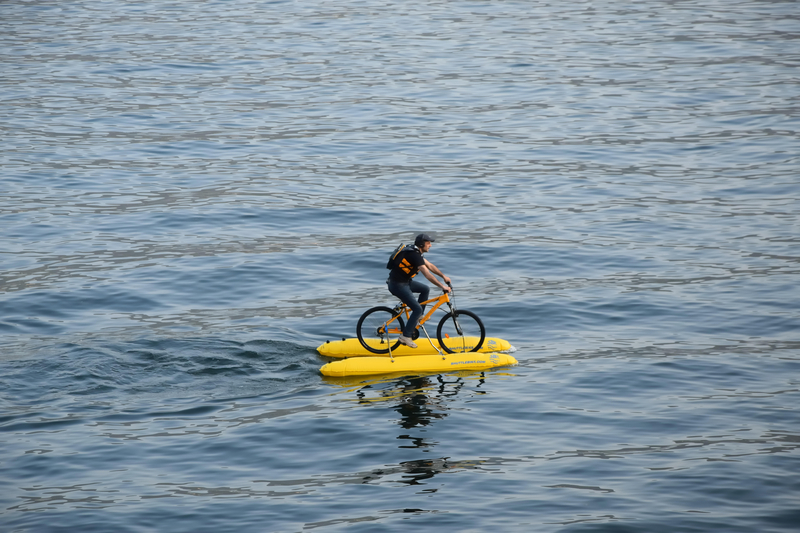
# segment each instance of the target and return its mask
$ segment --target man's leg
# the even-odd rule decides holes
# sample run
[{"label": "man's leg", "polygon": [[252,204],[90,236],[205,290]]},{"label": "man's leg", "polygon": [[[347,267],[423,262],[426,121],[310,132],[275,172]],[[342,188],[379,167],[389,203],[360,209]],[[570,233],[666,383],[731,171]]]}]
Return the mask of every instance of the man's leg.
[{"label": "man's leg", "polygon": [[[412,293],[419,293],[418,303],[422,304],[429,299],[430,288],[427,284],[420,282],[412,280],[409,285]],[[423,306],[422,306],[424,311],[424,304]]]},{"label": "man's leg", "polygon": [[389,282],[389,288],[390,292],[402,300],[411,310],[411,314],[403,332],[403,336],[413,340],[413,334],[416,328],[416,324],[423,313],[422,307],[418,301],[414,297],[410,284],[406,283],[395,283]]},{"label": "man's leg", "polygon": [[[415,330],[417,326],[417,323],[424,313],[426,306],[422,303],[428,300],[430,291],[430,287],[426,284],[417,281],[411,280],[409,286],[412,293],[419,293],[418,304],[420,306],[419,315],[414,321],[414,313],[409,317],[409,321]],[[413,328],[412,332],[413,335]]]}]

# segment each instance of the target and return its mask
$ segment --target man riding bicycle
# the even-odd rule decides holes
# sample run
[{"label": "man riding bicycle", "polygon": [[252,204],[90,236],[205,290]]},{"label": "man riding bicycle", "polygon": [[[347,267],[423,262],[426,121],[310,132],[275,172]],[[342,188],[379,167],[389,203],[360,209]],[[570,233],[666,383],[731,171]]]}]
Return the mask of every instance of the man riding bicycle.
[{"label": "man riding bicycle", "polygon": [[[435,239],[424,232],[416,237],[414,246],[407,246],[396,257],[387,282],[389,291],[397,297],[411,309],[411,314],[399,340],[403,344],[411,348],[418,348],[413,338],[417,323],[424,313],[424,309],[421,303],[429,299],[430,286],[412,279],[419,271],[431,282],[446,292],[450,292],[450,278],[442,273],[437,267],[422,256],[429,251]],[[447,285],[440,283],[433,275],[435,274],[442,278]],[[414,298],[413,293],[419,293],[418,299]]]}]

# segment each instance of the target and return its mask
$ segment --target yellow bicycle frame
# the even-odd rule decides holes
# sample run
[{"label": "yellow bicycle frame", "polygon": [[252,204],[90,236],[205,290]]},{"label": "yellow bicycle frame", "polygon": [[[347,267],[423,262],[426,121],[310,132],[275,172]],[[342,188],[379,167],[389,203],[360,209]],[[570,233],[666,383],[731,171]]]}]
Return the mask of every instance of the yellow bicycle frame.
[{"label": "yellow bicycle frame", "polygon": [[[431,317],[434,312],[442,305],[450,302],[450,298],[449,293],[443,293],[441,296],[427,300],[421,303],[422,305],[426,305],[432,302],[436,302],[425,315],[421,317],[416,327],[418,328],[426,323]],[[409,307],[404,303],[402,303],[398,314],[387,322],[387,326],[395,322],[397,318],[405,313],[406,320],[409,320],[411,312]],[[389,326],[389,333],[401,335],[403,331],[398,327],[393,328]]]}]

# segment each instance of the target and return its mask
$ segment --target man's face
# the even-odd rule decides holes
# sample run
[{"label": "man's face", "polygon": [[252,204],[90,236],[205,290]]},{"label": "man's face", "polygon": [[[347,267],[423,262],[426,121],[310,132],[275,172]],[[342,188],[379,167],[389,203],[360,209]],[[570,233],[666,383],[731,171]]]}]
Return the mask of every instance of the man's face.
[{"label": "man's face", "polygon": [[422,252],[428,252],[430,249],[432,245],[433,244],[429,241],[424,241],[423,247],[421,249]]}]

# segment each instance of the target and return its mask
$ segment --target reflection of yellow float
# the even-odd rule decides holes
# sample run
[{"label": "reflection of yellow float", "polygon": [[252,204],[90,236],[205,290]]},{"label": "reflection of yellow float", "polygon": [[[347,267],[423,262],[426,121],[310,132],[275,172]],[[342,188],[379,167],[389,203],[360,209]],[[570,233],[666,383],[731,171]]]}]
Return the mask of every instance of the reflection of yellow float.
[{"label": "reflection of yellow float", "polygon": [[[431,383],[427,388],[422,388],[407,390],[396,390],[390,387],[400,381],[405,382],[415,378],[428,377],[433,377],[433,373],[429,375],[415,376],[401,376],[388,374],[365,376],[323,376],[323,381],[330,385],[352,392],[358,392],[373,391],[373,396],[360,396],[353,400],[362,403],[367,403],[389,401],[401,399],[409,395],[421,392],[432,391],[441,387],[443,383],[452,384],[452,382],[445,382],[441,380],[454,378],[456,382],[467,381],[485,381],[489,375],[493,378],[512,377],[517,376],[512,372],[498,369],[487,375],[483,370],[462,370],[449,372],[445,375],[440,374],[435,377],[436,381]],[[454,391],[448,391],[448,396],[454,393]]]},{"label": "reflection of yellow float", "polygon": [[483,370],[491,368],[516,364],[517,360],[507,352],[515,351],[514,347],[504,339],[486,338],[479,352],[453,353],[440,355],[437,351],[438,343],[432,339],[435,349],[427,341],[419,342],[416,350],[404,346],[392,351],[392,357],[373,354],[362,347],[357,339],[345,339],[326,343],[317,348],[320,354],[329,357],[344,358],[327,364],[320,369],[322,375],[337,377],[370,375],[396,373],[430,373],[466,370]]}]

